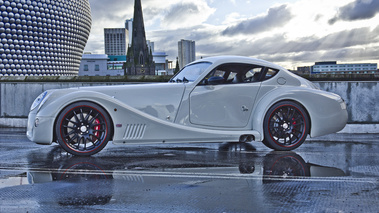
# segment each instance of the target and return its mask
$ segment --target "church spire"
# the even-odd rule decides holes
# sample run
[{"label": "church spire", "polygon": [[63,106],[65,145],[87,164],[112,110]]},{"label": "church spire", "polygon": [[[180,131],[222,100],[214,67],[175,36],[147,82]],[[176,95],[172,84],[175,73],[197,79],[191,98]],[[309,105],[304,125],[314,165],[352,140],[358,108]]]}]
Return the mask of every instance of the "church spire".
[{"label": "church spire", "polygon": [[130,48],[128,48],[127,59],[127,74],[132,75],[155,75],[155,65],[153,61],[152,55],[147,47],[145,30],[144,25],[143,14],[142,9],[141,0],[135,0],[134,10],[132,39],[132,43]]}]

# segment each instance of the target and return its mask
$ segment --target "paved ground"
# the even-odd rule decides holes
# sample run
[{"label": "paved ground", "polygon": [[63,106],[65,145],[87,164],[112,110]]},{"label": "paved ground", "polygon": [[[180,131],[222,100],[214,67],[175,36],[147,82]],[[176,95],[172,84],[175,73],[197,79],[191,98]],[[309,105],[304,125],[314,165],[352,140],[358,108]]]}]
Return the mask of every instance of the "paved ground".
[{"label": "paved ground", "polygon": [[55,145],[49,146],[37,145],[27,140],[22,129],[0,129],[0,212],[221,212],[379,212],[379,135],[374,134],[366,135],[333,135],[318,141],[308,141],[293,152],[273,152],[260,143],[242,144],[181,144],[145,146],[116,146],[109,144],[106,149],[92,157],[81,158],[68,155]]}]

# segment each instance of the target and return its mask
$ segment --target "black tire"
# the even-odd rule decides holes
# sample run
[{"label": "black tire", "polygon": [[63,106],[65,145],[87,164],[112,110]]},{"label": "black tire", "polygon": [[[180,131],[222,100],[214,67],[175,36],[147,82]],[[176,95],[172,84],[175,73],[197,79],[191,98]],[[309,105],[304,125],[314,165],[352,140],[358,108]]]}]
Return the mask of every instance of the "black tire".
[{"label": "black tire", "polygon": [[111,138],[111,136],[113,129],[108,113],[99,106],[90,102],[77,102],[66,107],[59,115],[55,125],[55,130],[58,142],[64,150],[74,155],[81,156],[90,156],[102,150]]},{"label": "black tire", "polygon": [[273,151],[265,156],[263,162],[263,183],[268,183],[279,182],[285,180],[286,178],[293,179],[297,177],[310,177],[310,169],[309,165],[305,162],[303,158],[295,153],[291,152],[279,152]]},{"label": "black tire", "polygon": [[264,121],[264,138],[263,142],[266,146],[275,150],[282,151],[287,151],[295,149],[301,145],[305,141],[307,136],[309,132],[309,119],[308,115],[302,106],[294,102],[290,101],[283,101],[278,103],[277,103],[270,108],[265,116]]}]

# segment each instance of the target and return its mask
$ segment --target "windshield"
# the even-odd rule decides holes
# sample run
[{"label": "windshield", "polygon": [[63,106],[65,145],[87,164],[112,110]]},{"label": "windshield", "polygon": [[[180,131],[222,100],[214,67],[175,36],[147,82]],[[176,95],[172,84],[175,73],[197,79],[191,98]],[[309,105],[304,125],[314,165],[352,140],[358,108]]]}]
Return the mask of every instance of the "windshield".
[{"label": "windshield", "polygon": [[169,81],[171,82],[192,82],[196,80],[211,64],[210,62],[200,62],[202,63],[197,63],[190,65],[186,66],[176,75]]}]

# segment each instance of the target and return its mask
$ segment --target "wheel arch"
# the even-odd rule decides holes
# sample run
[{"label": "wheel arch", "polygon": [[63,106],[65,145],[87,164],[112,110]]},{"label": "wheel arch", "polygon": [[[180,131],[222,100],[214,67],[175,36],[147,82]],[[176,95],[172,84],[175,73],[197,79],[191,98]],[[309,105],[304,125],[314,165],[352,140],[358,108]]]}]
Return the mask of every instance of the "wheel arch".
[{"label": "wheel arch", "polygon": [[287,101],[293,102],[301,106],[303,109],[307,114],[309,121],[309,130],[307,134],[311,134],[312,124],[312,118],[311,114],[306,106],[302,100],[300,99],[287,94],[282,94],[277,96],[273,95],[267,95],[264,97],[259,101],[258,102],[254,108],[254,110],[252,118],[252,125],[253,129],[258,131],[260,133],[261,137],[259,141],[263,141],[264,139],[264,130],[263,132],[264,124],[264,120],[265,116],[271,107],[280,102]]},{"label": "wheel arch", "polygon": [[53,141],[56,142],[57,140],[57,136],[55,131],[58,117],[66,108],[73,104],[81,102],[88,102],[94,104],[98,106],[107,113],[107,114],[110,119],[110,123],[111,127],[112,127],[110,132],[111,138],[111,140],[113,140],[114,134],[114,130],[115,128],[112,116],[106,108],[100,103],[93,100],[84,99],[80,100],[77,100],[70,102],[66,104],[59,110],[54,119],[53,127],[52,132],[53,130]]},{"label": "wheel arch", "polygon": [[[270,106],[264,117],[263,126],[263,139],[262,141],[266,146],[275,150],[286,151],[290,150],[295,149],[305,142],[306,138],[310,133],[310,127],[311,123],[309,113],[304,106],[300,103],[296,101],[289,99],[286,99],[275,102],[274,105]],[[273,115],[281,117],[279,119],[271,119]],[[301,125],[292,125],[296,124],[298,119],[304,121],[299,123]],[[287,113],[284,113],[288,115],[283,115],[283,109]],[[295,113],[298,113],[295,120]],[[294,113],[290,113],[291,110]]]},{"label": "wheel arch", "polygon": [[291,99],[287,98],[289,99],[283,99],[273,103],[268,109],[266,112],[267,113],[269,109],[273,106],[278,103],[287,101],[296,103],[297,104],[301,106],[304,111],[305,111],[307,116],[308,116],[309,122],[309,129],[307,134],[310,134],[312,126],[312,119],[308,110],[301,102],[295,99]]}]

